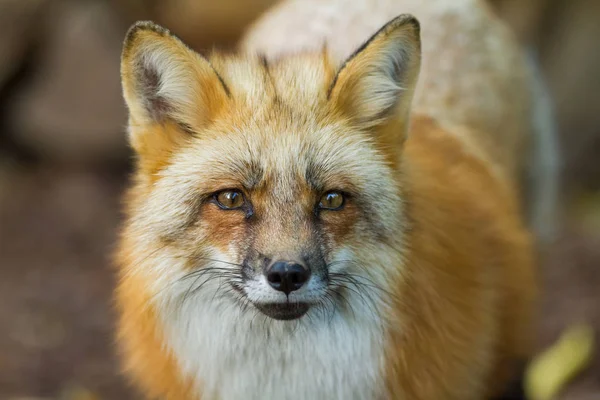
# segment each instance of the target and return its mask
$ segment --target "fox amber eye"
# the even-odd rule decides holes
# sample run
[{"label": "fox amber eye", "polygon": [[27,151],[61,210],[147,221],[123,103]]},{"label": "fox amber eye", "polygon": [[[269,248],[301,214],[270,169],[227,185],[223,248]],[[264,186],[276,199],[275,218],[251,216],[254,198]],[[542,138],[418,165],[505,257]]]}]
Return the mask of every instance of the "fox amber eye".
[{"label": "fox amber eye", "polygon": [[342,193],[334,191],[324,194],[321,198],[319,204],[319,209],[334,210],[338,210],[342,208],[344,204],[344,197]]},{"label": "fox amber eye", "polygon": [[234,190],[227,190],[218,193],[215,195],[215,199],[219,206],[224,209],[237,209],[243,206],[245,202],[244,196],[240,191]]}]

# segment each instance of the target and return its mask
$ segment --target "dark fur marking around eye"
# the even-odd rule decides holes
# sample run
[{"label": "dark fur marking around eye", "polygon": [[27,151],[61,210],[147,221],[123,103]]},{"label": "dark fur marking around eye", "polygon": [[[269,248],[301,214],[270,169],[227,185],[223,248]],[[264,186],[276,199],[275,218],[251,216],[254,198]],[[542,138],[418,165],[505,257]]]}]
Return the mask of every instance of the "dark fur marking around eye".
[{"label": "dark fur marking around eye", "polygon": [[[331,249],[327,242],[323,226],[322,221],[320,221],[318,215],[314,214],[313,213],[311,221],[311,227],[312,233],[313,247],[318,249],[319,255],[328,254],[330,253]],[[314,255],[315,251],[310,254],[305,254],[304,256],[309,258]]]},{"label": "dark fur marking around eye", "polygon": [[161,240],[167,243],[173,243],[179,240],[193,227],[194,227],[201,216],[201,210],[203,205],[209,197],[208,195],[198,195],[200,196],[195,196],[185,201],[187,212],[183,220],[177,223],[174,222],[166,231],[161,234]]},{"label": "dark fur marking around eye", "polygon": [[259,185],[263,179],[264,175],[264,170],[262,166],[256,161],[252,161],[249,166],[248,171],[248,175],[245,183],[249,189],[251,189]]},{"label": "dark fur marking around eye", "polygon": [[324,188],[320,178],[321,173],[318,166],[309,158],[305,172],[305,179],[307,183],[312,190],[316,192],[323,192]]},{"label": "dark fur marking around eye", "polygon": [[264,170],[262,166],[258,161],[254,160],[243,160],[239,162],[232,165],[233,171],[240,181],[240,184],[242,184],[246,190],[251,190],[259,186],[263,180],[264,176]]},{"label": "dark fur marking around eye", "polygon": [[372,200],[368,201],[359,198],[354,200],[354,202],[357,206],[360,217],[366,221],[370,231],[376,236],[378,240],[385,243],[389,243],[390,239],[391,232],[387,229],[383,223],[377,221],[376,216],[375,210],[373,210]]}]

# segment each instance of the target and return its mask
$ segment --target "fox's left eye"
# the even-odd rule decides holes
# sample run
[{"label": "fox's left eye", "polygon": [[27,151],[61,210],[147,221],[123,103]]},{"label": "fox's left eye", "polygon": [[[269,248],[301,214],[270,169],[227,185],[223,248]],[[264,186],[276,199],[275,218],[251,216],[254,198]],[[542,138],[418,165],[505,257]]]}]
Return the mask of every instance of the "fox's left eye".
[{"label": "fox's left eye", "polygon": [[240,191],[236,190],[225,190],[215,194],[215,200],[220,207],[224,209],[239,209],[245,204],[245,200],[243,195]]},{"label": "fox's left eye", "polygon": [[331,191],[324,194],[321,198],[318,205],[319,209],[332,210],[340,210],[344,206],[345,200],[344,196],[342,193],[335,191]]}]

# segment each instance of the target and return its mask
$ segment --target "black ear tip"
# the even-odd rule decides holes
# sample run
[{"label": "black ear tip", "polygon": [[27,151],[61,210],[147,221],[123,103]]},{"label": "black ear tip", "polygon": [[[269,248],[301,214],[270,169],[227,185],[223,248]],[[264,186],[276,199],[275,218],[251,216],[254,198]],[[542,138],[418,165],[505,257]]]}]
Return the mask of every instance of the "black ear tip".
[{"label": "black ear tip", "polygon": [[138,21],[133,24],[128,30],[127,37],[134,35],[139,31],[151,31],[157,33],[161,35],[168,35],[169,31],[165,28],[159,25],[152,21],[148,20],[141,20],[143,21]]},{"label": "black ear tip", "polygon": [[413,29],[416,35],[420,35],[420,23],[418,19],[414,15],[410,14],[401,14],[396,17],[387,23],[384,28],[385,32],[390,32],[396,29],[401,27],[405,27],[409,26]]},{"label": "black ear tip", "polygon": [[145,21],[138,21],[131,26],[128,30],[125,36],[123,47],[123,54],[127,53],[141,32],[148,31],[158,34],[162,36],[166,36],[170,34],[168,30],[157,24],[152,21],[147,20]]}]

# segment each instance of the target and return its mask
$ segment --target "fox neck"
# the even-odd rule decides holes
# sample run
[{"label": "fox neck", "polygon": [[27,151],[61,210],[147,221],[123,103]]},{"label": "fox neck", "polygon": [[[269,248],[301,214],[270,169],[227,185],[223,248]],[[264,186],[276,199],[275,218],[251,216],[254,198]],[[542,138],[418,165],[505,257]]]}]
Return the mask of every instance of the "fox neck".
[{"label": "fox neck", "polygon": [[157,307],[165,332],[165,339],[186,378],[194,382],[198,395],[203,399],[264,399],[267,392],[270,398],[306,398],[373,399],[382,398],[385,385],[382,370],[384,363],[385,309],[384,300],[376,293],[370,293],[368,301],[352,293],[346,294],[346,304],[335,309],[312,309],[298,321],[275,321],[260,313],[249,304],[246,308],[219,292],[224,288],[219,284],[210,282],[202,293],[183,302],[163,302]]}]

